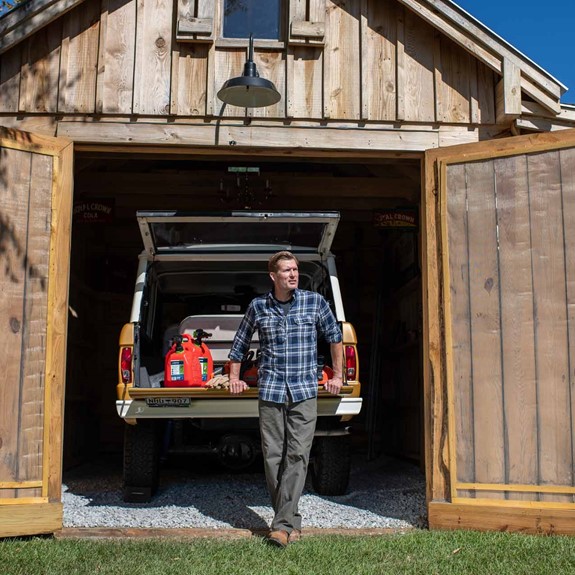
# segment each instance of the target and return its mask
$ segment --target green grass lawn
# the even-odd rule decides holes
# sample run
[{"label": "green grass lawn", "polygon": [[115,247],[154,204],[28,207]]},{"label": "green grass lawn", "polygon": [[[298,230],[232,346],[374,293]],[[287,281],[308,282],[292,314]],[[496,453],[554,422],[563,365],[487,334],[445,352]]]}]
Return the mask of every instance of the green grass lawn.
[{"label": "green grass lawn", "polygon": [[364,575],[403,574],[538,575],[575,574],[575,538],[555,536],[550,537],[495,533],[414,531],[406,534],[379,536],[310,536],[284,550],[269,547],[259,538],[223,541],[215,539],[176,541],[171,539],[139,540],[81,540],[38,538],[0,540],[0,575],[178,575],[182,574],[245,575],[263,574],[284,575]]}]

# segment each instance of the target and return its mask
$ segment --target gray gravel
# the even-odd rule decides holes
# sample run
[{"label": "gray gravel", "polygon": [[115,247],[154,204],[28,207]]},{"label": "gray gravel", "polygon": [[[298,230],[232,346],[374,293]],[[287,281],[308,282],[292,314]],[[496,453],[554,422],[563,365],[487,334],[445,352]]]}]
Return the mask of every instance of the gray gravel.
[{"label": "gray gravel", "polygon": [[[158,493],[149,504],[132,504],[123,502],[121,491],[121,470],[119,461],[110,460],[81,466],[64,475],[63,495],[64,527],[204,528],[228,528],[259,529],[266,528],[273,516],[262,472],[228,474],[206,467],[201,473],[179,468],[163,469]],[[354,462],[349,490],[346,495],[334,497],[318,496],[307,485],[299,504],[303,519],[303,527],[332,528],[388,528],[421,527],[425,522],[425,482],[423,474],[415,466],[385,457],[368,463],[359,455]]]}]

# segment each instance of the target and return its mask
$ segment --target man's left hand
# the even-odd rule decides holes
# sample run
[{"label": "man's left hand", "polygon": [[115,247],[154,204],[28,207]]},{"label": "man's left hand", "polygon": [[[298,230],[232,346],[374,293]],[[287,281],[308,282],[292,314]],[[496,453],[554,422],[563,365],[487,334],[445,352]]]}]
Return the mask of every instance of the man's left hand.
[{"label": "man's left hand", "polygon": [[343,385],[341,377],[333,377],[327,381],[324,385],[324,389],[330,393],[334,395],[338,395],[340,393],[342,385]]}]

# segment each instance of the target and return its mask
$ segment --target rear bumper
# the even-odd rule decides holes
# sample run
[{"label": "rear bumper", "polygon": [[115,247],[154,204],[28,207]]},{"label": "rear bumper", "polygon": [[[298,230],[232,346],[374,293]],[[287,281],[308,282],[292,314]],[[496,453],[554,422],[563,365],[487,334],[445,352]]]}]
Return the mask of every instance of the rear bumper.
[{"label": "rear bumper", "polygon": [[[209,418],[258,418],[258,399],[234,397],[229,399],[219,398],[215,399],[201,398],[178,398],[174,401],[156,402],[154,397],[140,399],[120,400],[116,401],[117,412],[120,417],[126,419],[137,419],[141,418],[160,419]],[[353,416],[360,413],[362,404],[362,397],[345,397],[333,396],[331,397],[319,397],[318,402],[318,416]]]}]

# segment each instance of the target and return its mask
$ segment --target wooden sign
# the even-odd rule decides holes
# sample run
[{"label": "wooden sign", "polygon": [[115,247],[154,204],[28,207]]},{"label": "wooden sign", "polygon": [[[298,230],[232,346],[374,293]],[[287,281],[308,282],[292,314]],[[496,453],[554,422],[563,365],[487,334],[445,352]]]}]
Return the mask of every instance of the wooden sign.
[{"label": "wooden sign", "polygon": [[391,229],[418,230],[418,214],[416,210],[411,208],[396,208],[394,209],[385,209],[374,212],[374,227],[382,229]]},{"label": "wooden sign", "polygon": [[73,219],[74,223],[109,223],[113,221],[114,217],[114,209],[115,205],[113,199],[107,198],[102,200],[96,199],[87,199],[75,202],[73,209]]}]

